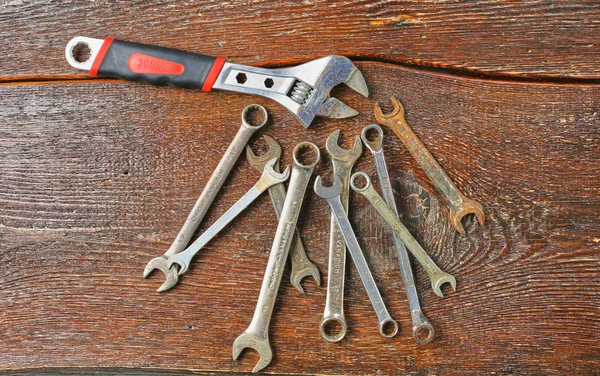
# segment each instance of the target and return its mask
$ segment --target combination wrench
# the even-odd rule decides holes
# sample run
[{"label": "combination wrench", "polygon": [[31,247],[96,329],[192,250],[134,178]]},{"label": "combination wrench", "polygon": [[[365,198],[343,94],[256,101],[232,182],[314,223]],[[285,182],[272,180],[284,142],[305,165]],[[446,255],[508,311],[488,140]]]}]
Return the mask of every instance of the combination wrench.
[{"label": "combination wrench", "polygon": [[[454,291],[456,291],[456,279],[451,275],[445,272],[440,269],[406,228],[399,220],[394,212],[388,206],[374,189],[367,174],[363,172],[355,172],[351,178],[351,186],[354,191],[363,195],[375,208],[404,244],[426,271],[429,277],[434,293],[439,296],[443,297],[441,286],[446,283],[450,283]],[[364,181],[364,184],[357,182],[361,177]]]},{"label": "combination wrench", "polygon": [[[320,274],[318,268],[308,259],[297,228],[292,241],[290,250],[291,270],[290,280],[293,286],[302,293],[304,292],[301,282],[304,277],[308,276],[312,276],[318,285],[320,285]],[[250,166],[262,172],[265,166],[266,162],[273,158],[280,158],[282,151],[280,144],[274,139],[267,135],[263,136],[268,146],[268,151],[258,157],[252,150],[250,146],[246,146],[246,157]],[[274,207],[277,219],[279,220],[285,199],[286,195],[284,184],[277,184],[268,189],[271,200]],[[279,162],[274,165],[275,170],[279,170]]]},{"label": "combination wrench", "polygon": [[218,219],[195,241],[187,248],[181,252],[170,256],[167,261],[167,265],[170,269],[174,263],[179,265],[178,275],[185,273],[188,269],[192,259],[199,250],[201,249],[215,236],[267,189],[272,186],[286,181],[289,177],[290,171],[289,166],[281,173],[275,171],[274,166],[279,158],[273,158],[267,162],[260,178],[251,189],[234,204]]},{"label": "combination wrench", "polygon": [[[270,321],[275,304],[279,287],[296,226],[308,182],[315,166],[320,158],[320,152],[316,145],[308,142],[304,142],[297,145],[293,152],[293,165],[288,190],[269,257],[259,296],[254,314],[251,322],[247,329],[236,339],[233,345],[233,359],[237,360],[243,349],[252,347],[261,357],[252,372],[257,372],[268,366],[272,359],[272,352],[268,336]],[[313,155],[312,162],[306,164],[299,162],[298,157],[303,149],[312,149]]]},{"label": "combination wrench", "polygon": [[391,128],[399,138],[447,201],[450,209],[449,218],[451,224],[459,233],[464,235],[465,231],[461,221],[464,216],[468,214],[474,214],[482,227],[485,221],[485,213],[482,205],[475,201],[466,197],[455,185],[432,155],[414,133],[407,123],[404,116],[404,107],[396,98],[392,97],[391,100],[394,106],[394,110],[388,114],[384,114],[379,104],[375,104],[375,119],[381,124]]},{"label": "combination wrench", "polygon": [[[330,342],[338,342],[346,336],[347,327],[343,308],[346,258],[346,246],[341,232],[336,222],[334,215],[332,213],[330,224],[329,260],[327,292],[325,308],[320,325],[320,332],[323,338]],[[362,152],[362,145],[360,137],[356,137],[353,148],[348,150],[341,148],[338,143],[340,130],[335,130],[326,140],[326,149],[332,160],[334,174],[340,177],[342,184],[342,191],[340,195],[340,200],[345,211],[348,211],[349,192],[350,188],[349,182],[352,168]],[[332,333],[336,323],[340,325],[340,332]]]},{"label": "combination wrench", "polygon": [[398,323],[392,319],[388,311],[370,270],[366,260],[355,235],[341,201],[342,183],[340,178],[334,174],[334,185],[330,187],[325,187],[319,175],[315,181],[314,188],[315,193],[319,196],[326,199],[331,208],[333,214],[341,232],[349,252],[359,273],[359,275],[366,290],[379,322],[378,328],[380,333],[383,337],[390,338],[397,334],[399,327]]},{"label": "combination wrench", "polygon": [[[431,341],[434,335],[434,328],[423,313],[419,303],[419,299],[410,262],[406,248],[404,244],[393,231],[393,239],[396,250],[407,295],[412,321],[413,336],[416,342],[421,344],[425,344]],[[398,212],[384,155],[383,148],[383,130],[377,124],[369,124],[363,128],[361,135],[362,141],[372,153],[373,155],[383,196],[387,204],[393,211],[396,217],[399,218]],[[377,137],[373,139],[368,136],[371,131],[377,132]]]},{"label": "combination wrench", "polygon": [[[161,270],[165,275],[166,279],[164,283],[158,288],[157,292],[163,292],[173,287],[178,282],[178,271],[167,266],[167,258],[184,250],[190,241],[205,215],[209,207],[214,200],[216,196],[243,150],[252,135],[266,124],[268,119],[268,113],[264,107],[256,104],[248,105],[242,112],[240,128],[214,171],[193,208],[171,246],[164,254],[153,259],[147,264],[144,270],[143,277],[146,278],[156,269]],[[257,125],[252,125],[249,120],[250,112],[257,110],[262,113],[263,121]]]}]

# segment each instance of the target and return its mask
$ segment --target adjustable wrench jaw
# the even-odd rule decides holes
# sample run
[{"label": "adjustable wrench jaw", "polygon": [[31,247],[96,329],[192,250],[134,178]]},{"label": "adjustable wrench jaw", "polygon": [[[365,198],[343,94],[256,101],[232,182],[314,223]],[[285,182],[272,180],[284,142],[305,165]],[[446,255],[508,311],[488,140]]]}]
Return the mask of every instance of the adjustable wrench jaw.
[{"label": "adjustable wrench jaw", "polygon": [[146,278],[155,270],[157,269],[163,272],[166,278],[165,282],[157,289],[157,292],[162,292],[166,291],[170,289],[177,284],[178,280],[178,274],[177,269],[173,267],[171,268],[168,267],[167,259],[163,254],[151,260],[146,266],[144,270],[143,277]]},{"label": "adjustable wrench jaw", "polygon": [[279,69],[268,69],[229,63],[224,64],[222,70],[212,88],[239,92],[261,96],[275,100],[286,108],[300,120],[305,127],[309,127],[312,122],[317,115],[333,118],[344,118],[356,116],[358,112],[337,99],[329,96],[331,89],[340,83],[344,83],[353,90],[366,97],[370,94],[363,76],[356,66],[347,57],[331,55],[295,67]]}]

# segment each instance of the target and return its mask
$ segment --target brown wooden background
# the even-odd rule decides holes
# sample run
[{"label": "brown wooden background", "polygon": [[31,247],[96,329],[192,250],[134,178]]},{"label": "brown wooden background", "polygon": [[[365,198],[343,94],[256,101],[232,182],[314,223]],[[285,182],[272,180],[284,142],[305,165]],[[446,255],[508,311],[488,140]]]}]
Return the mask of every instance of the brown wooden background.
[{"label": "brown wooden background", "polygon": [[[442,268],[458,277],[458,290],[436,298],[421,267],[415,268],[422,307],[437,331],[434,341],[422,347],[412,340],[408,308],[390,232],[361,196],[351,197],[351,218],[388,307],[403,328],[393,340],[378,336],[375,317],[354,267],[349,263],[346,290],[347,339],[335,345],[322,340],[318,331],[326,290],[306,279],[304,296],[292,288],[285,273],[271,328],[271,343],[276,357],[265,373],[296,374],[391,374],[438,375],[469,374],[599,374],[600,354],[600,5],[594,1],[468,1],[365,1],[327,2],[178,2],[2,1],[0,7],[0,249],[0,372],[7,374],[172,374],[250,371],[259,357],[248,351],[240,361],[231,361],[231,344],[250,322],[276,226],[269,198],[264,195],[201,253],[176,289],[159,295],[160,276],[140,278],[146,262],[168,248],[223,152],[237,130],[241,110],[251,102],[267,106],[273,121],[264,131],[283,143],[286,165],[294,144],[308,139],[323,147],[327,135],[340,127],[346,147],[372,119],[372,105],[395,95],[405,104],[408,122],[464,193],[483,203],[488,219],[481,229],[470,217],[466,222],[468,236],[459,236],[449,225],[443,200],[394,135],[386,131],[385,149],[404,222]],[[229,93],[160,88],[105,78],[94,79],[68,66],[63,55],[67,41],[77,35],[102,38],[106,36],[223,56],[235,62],[270,67],[286,66],[333,53],[353,57],[370,85],[371,97],[367,100],[342,87],[334,93],[362,113],[351,120],[318,120],[307,130],[279,105],[260,98]],[[326,279],[329,215],[327,204],[309,191],[299,225],[308,254]],[[200,230],[205,229],[259,178],[242,157]],[[366,152],[356,167],[376,176],[371,156]],[[325,157],[315,173],[330,175],[331,165]],[[425,200],[425,206],[414,205],[415,194]]]}]

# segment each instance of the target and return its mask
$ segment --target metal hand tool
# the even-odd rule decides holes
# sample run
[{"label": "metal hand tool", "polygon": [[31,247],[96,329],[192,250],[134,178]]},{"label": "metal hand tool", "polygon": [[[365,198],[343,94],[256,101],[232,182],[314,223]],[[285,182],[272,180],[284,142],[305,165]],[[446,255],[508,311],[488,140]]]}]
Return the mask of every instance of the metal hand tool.
[{"label": "metal hand tool", "polygon": [[[347,328],[343,307],[346,255],[346,246],[334,216],[332,213],[330,225],[330,233],[328,279],[326,302],[323,316],[320,326],[320,332],[323,338],[330,342],[337,342],[344,338]],[[342,190],[340,197],[344,211],[348,212],[349,182],[353,165],[362,153],[362,145],[360,137],[356,137],[353,148],[349,150],[339,147],[338,142],[340,130],[336,130],[327,138],[326,148],[332,160],[334,174],[341,178]],[[332,333],[336,322],[340,325],[340,332]]]},{"label": "metal hand tool", "polygon": [[283,173],[275,172],[274,166],[278,158],[273,158],[266,163],[261,177],[250,190],[233,205],[217,220],[197,239],[188,248],[181,252],[170,256],[167,261],[167,265],[169,268],[175,263],[179,265],[178,275],[185,273],[188,269],[191,261],[197,252],[201,249],[239,214],[266,190],[273,185],[281,183],[287,180],[289,176],[289,167],[286,168]]},{"label": "metal hand tool", "polygon": [[[276,101],[288,109],[307,127],[317,115],[333,118],[343,118],[355,116],[358,112],[330,95],[330,91],[334,86],[343,83],[363,96],[368,97],[368,89],[362,74],[348,58],[334,55],[324,57],[295,67],[280,69],[266,69],[230,63],[221,57],[216,58],[173,49],[116,40],[112,38],[98,39],[83,37],[75,37],[67,44],[65,52],[66,58],[70,65],[77,69],[88,70],[92,76],[101,75],[113,76],[134,81],[143,81],[158,85],[167,85],[189,88],[200,88],[207,93],[213,88],[263,96]],[[81,45],[87,46],[92,54],[86,62],[79,61],[75,55],[75,48]]]},{"label": "metal hand tool", "polygon": [[[174,268],[167,267],[167,258],[184,250],[188,244],[218,192],[222,186],[248,141],[254,133],[265,125],[268,119],[268,113],[264,107],[256,104],[248,105],[242,112],[240,128],[210,178],[174,241],[167,251],[162,255],[151,260],[145,268],[143,274],[144,278],[148,277],[154,269],[160,270],[165,274],[166,278],[165,282],[159,287],[158,292],[163,292],[173,287],[178,281],[178,271]],[[262,113],[263,121],[257,125],[250,124],[249,116],[252,110],[257,110]]]},{"label": "metal hand tool", "polygon": [[[355,172],[351,178],[351,186],[354,191],[359,193],[366,197],[398,236],[417,260],[427,272],[431,282],[432,288],[436,295],[443,297],[441,286],[445,283],[450,283],[454,291],[456,291],[456,281],[453,276],[443,271],[439,268],[405,227],[398,219],[393,211],[387,205],[372,186],[369,177],[363,172]],[[366,181],[364,186],[360,186],[356,183],[358,178],[362,178]]]},{"label": "metal hand tool", "polygon": [[[407,251],[404,244],[398,237],[394,231],[392,234],[401,270],[410,308],[412,320],[413,337],[417,343],[425,344],[431,341],[434,335],[434,328],[424,315],[420,306],[419,299],[415,284],[414,278]],[[388,172],[383,151],[383,130],[377,124],[371,124],[364,127],[361,134],[362,141],[373,154],[384,199],[397,218],[399,218],[398,212],[391,183]],[[368,134],[372,130],[377,131],[377,138],[373,139],[369,139]]]},{"label": "metal hand tool", "polygon": [[[312,276],[320,286],[320,274],[318,269],[308,258],[306,254],[298,231],[296,231],[293,237],[290,251],[291,267],[291,272],[290,279],[293,286],[302,293],[304,293],[301,283],[302,279],[307,276]],[[269,148],[266,153],[260,156],[256,156],[248,145],[246,148],[246,155],[249,165],[262,172],[265,166],[266,162],[273,158],[280,158],[282,150],[278,142],[267,134],[263,136]],[[269,194],[274,207],[277,218],[279,220],[285,199],[286,195],[284,184],[278,184],[269,188]],[[274,166],[275,171],[279,169],[279,161]]]},{"label": "metal hand tool", "polygon": [[340,178],[334,174],[334,185],[330,187],[323,186],[320,175],[317,178],[314,185],[314,190],[317,195],[327,200],[341,232],[344,240],[360,276],[379,321],[379,331],[382,336],[388,338],[395,336],[397,334],[399,327],[397,322],[391,318],[374,280],[363,253],[357,240],[348,218],[341,201],[342,183]]},{"label": "metal hand tool", "polygon": [[397,98],[391,98],[395,110],[388,114],[383,113],[379,104],[375,104],[375,117],[379,123],[392,129],[399,138],[447,201],[449,206],[450,212],[449,219],[453,227],[460,233],[464,235],[465,231],[460,220],[467,214],[474,214],[482,227],[485,220],[485,213],[481,204],[473,200],[466,197],[453,183],[432,155],[414,133],[405,121],[404,112],[404,108]]},{"label": "metal hand tool", "polygon": [[[249,326],[235,341],[233,345],[233,359],[236,360],[244,348],[251,348],[258,352],[260,358],[252,372],[260,371],[272,361],[272,351],[270,347],[268,334],[270,321],[275,303],[285,264],[291,244],[308,182],[315,166],[320,158],[319,150],[315,144],[304,142],[297,145],[293,152],[293,166],[287,193],[275,236],[253,318]],[[303,164],[298,161],[299,152],[305,149],[312,149],[316,156],[310,164]]]}]

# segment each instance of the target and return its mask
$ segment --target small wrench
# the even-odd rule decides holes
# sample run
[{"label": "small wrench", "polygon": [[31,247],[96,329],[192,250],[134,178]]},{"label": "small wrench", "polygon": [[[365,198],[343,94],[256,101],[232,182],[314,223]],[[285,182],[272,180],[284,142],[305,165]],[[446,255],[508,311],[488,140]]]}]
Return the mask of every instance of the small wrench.
[{"label": "small wrench", "polygon": [[197,252],[201,249],[238,215],[266,190],[273,185],[282,183],[288,179],[289,175],[289,167],[286,168],[283,173],[276,172],[273,168],[278,159],[274,158],[266,163],[261,177],[249,191],[234,204],[218,219],[195,241],[185,250],[168,258],[167,265],[170,269],[174,262],[180,266],[178,275],[185,273],[188,269],[191,261]]},{"label": "small wrench", "polygon": [[[163,292],[173,287],[178,281],[178,273],[176,269],[169,268],[167,265],[167,258],[184,250],[188,244],[218,192],[224,183],[227,177],[251,136],[258,130],[265,125],[268,119],[268,114],[265,108],[257,104],[252,104],[243,109],[241,117],[242,122],[238,131],[210,178],[174,241],[167,251],[162,255],[151,260],[144,269],[143,277],[147,278],[153,270],[158,269],[162,271],[166,277],[166,281],[158,288],[157,292]],[[251,125],[248,117],[251,110],[259,110],[263,116],[263,121],[257,125]]]},{"label": "small wrench", "polygon": [[463,217],[468,214],[474,214],[482,227],[485,221],[485,213],[482,205],[475,201],[466,197],[453,183],[436,160],[414,133],[405,121],[404,112],[404,107],[396,98],[392,97],[391,100],[394,106],[394,110],[388,114],[384,114],[379,104],[375,104],[375,117],[379,123],[392,129],[399,138],[447,201],[450,209],[449,218],[452,225],[459,233],[464,235],[465,231],[461,222]]},{"label": "small wrench", "polygon": [[[292,271],[290,277],[291,282],[294,287],[301,292],[304,293],[301,283],[302,279],[307,276],[312,276],[318,285],[320,285],[320,274],[318,269],[308,258],[304,249],[299,233],[296,228],[290,251],[291,267]],[[266,153],[260,156],[256,156],[248,145],[246,148],[246,157],[250,166],[262,172],[265,166],[266,162],[273,158],[280,158],[282,151],[281,147],[277,141],[268,135],[263,136],[269,148]],[[269,188],[269,194],[274,207],[277,218],[279,220],[285,199],[286,195],[284,184],[278,184]],[[279,163],[277,162],[274,167],[275,171],[279,169]]]},{"label": "small wrench", "polygon": [[[233,345],[233,360],[237,360],[243,349],[252,347],[261,357],[252,372],[257,372],[269,365],[272,359],[272,352],[268,336],[270,321],[275,304],[285,264],[291,244],[308,182],[315,166],[320,158],[320,152],[316,145],[308,142],[304,142],[297,145],[293,152],[293,165],[288,189],[273,243],[253,318],[249,326],[235,341]],[[312,149],[316,156],[310,164],[303,164],[298,161],[299,152],[305,149]]]},{"label": "small wrench", "polygon": [[[439,268],[405,227],[398,219],[393,211],[387,205],[375,190],[371,184],[369,177],[363,172],[355,172],[351,178],[351,186],[354,191],[359,193],[366,197],[398,236],[417,260],[427,272],[431,282],[432,288],[436,295],[443,297],[441,286],[445,283],[450,283],[454,291],[456,291],[456,281],[453,276],[443,271]],[[366,181],[364,186],[358,186],[357,179],[361,177]]]},{"label": "small wrench", "polygon": [[[330,233],[328,279],[326,302],[324,312],[320,326],[320,332],[323,338],[330,342],[337,342],[344,338],[347,330],[347,326],[344,314],[343,305],[345,273],[346,255],[346,246],[341,232],[332,213],[330,225]],[[349,182],[353,165],[362,153],[362,145],[360,137],[356,137],[353,148],[349,150],[341,148],[338,144],[340,130],[336,130],[327,138],[326,148],[332,160],[334,174],[340,177],[342,184],[342,190],[340,197],[344,210],[348,212],[349,191],[350,187]],[[336,334],[331,334],[334,322],[340,324],[341,328],[340,332]]]},{"label": "small wrench", "polygon": [[322,181],[319,175],[315,181],[314,188],[315,193],[319,196],[326,199],[330,206],[348,249],[360,276],[379,321],[379,331],[382,336],[388,338],[395,336],[397,334],[399,327],[397,322],[391,318],[373,277],[350,223],[341,201],[342,183],[340,178],[334,173],[334,185],[330,187],[323,186]]},{"label": "small wrench", "polygon": [[[411,313],[413,328],[413,336],[416,342],[421,344],[425,344],[431,341],[434,335],[434,328],[423,313],[421,308],[412,270],[405,245],[393,231],[393,239],[397,253]],[[383,151],[383,130],[377,124],[369,124],[362,129],[361,137],[363,142],[373,154],[384,199],[389,207],[393,210],[397,218],[399,217],[392,187]],[[369,139],[368,134],[372,130],[376,130],[378,137],[374,139]]]}]

